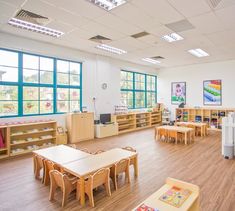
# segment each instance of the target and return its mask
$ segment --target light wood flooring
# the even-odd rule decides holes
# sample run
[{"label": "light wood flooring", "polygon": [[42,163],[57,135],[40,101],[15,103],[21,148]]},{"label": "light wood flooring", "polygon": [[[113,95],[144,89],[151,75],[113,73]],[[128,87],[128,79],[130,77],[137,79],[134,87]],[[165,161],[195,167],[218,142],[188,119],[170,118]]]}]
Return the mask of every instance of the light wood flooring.
[{"label": "light wood flooring", "polygon": [[[132,146],[137,149],[139,156],[139,178],[135,180],[131,169],[131,185],[123,185],[124,177],[119,177],[119,189],[115,192],[112,184],[112,197],[107,197],[103,188],[99,188],[94,194],[96,208],[90,208],[87,200],[83,209],[75,198],[75,193],[70,196],[68,203],[64,210],[88,210],[121,211],[129,211],[150,195],[161,187],[167,177],[171,177],[186,181],[198,185],[201,189],[200,205],[202,211],[235,211],[235,160],[225,160],[221,155],[221,133],[217,132],[211,132],[209,136],[204,138],[197,138],[194,144],[186,146],[184,145],[176,145],[168,143],[156,142],[153,135],[154,129],[149,129],[113,137],[80,143],[77,145],[87,148],[92,151],[100,149],[110,149],[116,147]],[[0,211],[17,210],[31,211],[46,210],[61,210],[61,192],[56,193],[56,199],[53,203],[48,201],[49,187],[45,187],[38,181],[34,179],[32,167],[32,160],[31,155],[17,158],[0,162]]]}]

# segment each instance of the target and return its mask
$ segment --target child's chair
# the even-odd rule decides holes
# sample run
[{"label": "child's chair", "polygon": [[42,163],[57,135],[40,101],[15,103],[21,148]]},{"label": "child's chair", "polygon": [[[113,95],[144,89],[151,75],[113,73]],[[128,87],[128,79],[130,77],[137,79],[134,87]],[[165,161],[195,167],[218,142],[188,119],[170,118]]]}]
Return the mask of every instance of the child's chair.
[{"label": "child's chair", "polygon": [[49,172],[50,176],[50,190],[49,199],[50,201],[54,199],[54,195],[56,190],[58,187],[62,190],[63,194],[62,203],[62,207],[64,207],[66,205],[67,199],[69,195],[72,191],[76,189],[77,185],[77,181],[78,179],[76,177],[70,178],[65,174],[63,174],[57,170],[53,170]]},{"label": "child's chair", "polygon": [[[133,152],[137,152],[137,150],[129,146],[125,146],[127,147],[123,147],[122,149],[127,150]],[[134,161],[135,162],[134,158],[130,158],[130,165],[134,165]]]},{"label": "child's chair", "polygon": [[[110,196],[111,196],[110,183],[109,179],[110,173],[110,169],[108,168],[103,168],[99,170],[92,175],[88,177],[88,178],[85,182],[85,195],[86,193],[89,199],[90,206],[94,207],[95,206],[94,201],[93,190],[102,185],[104,185],[106,190],[107,195]],[[81,196],[77,197],[80,198],[80,197]]]},{"label": "child's chair", "polygon": [[112,166],[110,172],[110,176],[114,184],[115,189],[116,191],[118,187],[117,184],[117,178],[120,173],[125,173],[125,181],[126,179],[129,184],[130,182],[130,177],[129,168],[130,164],[130,160],[129,158],[127,159],[123,159],[116,163]]},{"label": "child's chair", "polygon": [[104,150],[98,150],[92,154],[95,154],[93,155],[99,154],[105,152]]},{"label": "child's chair", "polygon": [[34,165],[34,174],[36,179],[40,179],[40,171],[43,170],[43,173],[42,182],[44,182],[44,175],[45,175],[43,158],[37,155],[34,155],[33,159]]},{"label": "child's chair", "polygon": [[165,141],[169,140],[168,139],[168,130],[167,130],[163,128],[162,128],[158,130],[158,139],[162,140],[163,139]]},{"label": "child's chair", "polygon": [[50,179],[49,171],[50,172],[52,170],[58,170],[58,171],[60,170],[59,166],[52,162],[52,161],[45,159],[44,162],[44,172],[45,170],[44,179],[44,185],[47,185],[45,186],[49,185]]},{"label": "child's chair", "polygon": [[178,132],[173,130],[169,130],[168,135],[169,140],[171,141],[175,141],[176,145],[178,141]]}]

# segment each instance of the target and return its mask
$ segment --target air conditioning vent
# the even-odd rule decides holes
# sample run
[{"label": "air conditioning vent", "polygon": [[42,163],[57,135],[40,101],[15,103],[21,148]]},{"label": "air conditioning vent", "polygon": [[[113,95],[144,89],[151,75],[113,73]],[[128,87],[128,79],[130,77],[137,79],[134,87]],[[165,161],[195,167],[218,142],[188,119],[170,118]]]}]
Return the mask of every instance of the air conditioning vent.
[{"label": "air conditioning vent", "polygon": [[160,59],[166,59],[164,57],[160,56],[153,56],[155,57],[151,57],[151,59],[159,60]]},{"label": "air conditioning vent", "polygon": [[177,32],[181,32],[189,30],[195,28],[188,20],[184,19],[183,20],[167,24],[165,26],[172,30],[172,31]]},{"label": "air conditioning vent", "polygon": [[98,36],[91,37],[89,40],[102,44],[107,43],[112,40],[108,38],[100,35],[96,35]]},{"label": "air conditioning vent", "polygon": [[214,9],[219,5],[222,0],[206,0],[209,5],[212,9]]},{"label": "air conditioning vent", "polygon": [[139,38],[149,35],[149,33],[145,31],[132,35],[130,36],[137,39],[138,38]]},{"label": "air conditioning vent", "polygon": [[14,18],[25,21],[35,24],[41,25],[45,25],[49,22],[49,18],[33,13],[26,10],[21,9],[16,15]]}]

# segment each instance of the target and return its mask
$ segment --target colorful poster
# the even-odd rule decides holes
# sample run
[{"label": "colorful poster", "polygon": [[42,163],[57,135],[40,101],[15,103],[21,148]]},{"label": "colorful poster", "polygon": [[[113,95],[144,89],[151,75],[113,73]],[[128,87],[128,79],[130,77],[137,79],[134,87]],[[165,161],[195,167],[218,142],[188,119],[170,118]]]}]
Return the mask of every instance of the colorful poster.
[{"label": "colorful poster", "polygon": [[203,91],[204,105],[222,105],[222,81],[220,80],[208,80],[203,82]]},{"label": "colorful poster", "polygon": [[172,104],[174,104],[178,105],[182,103],[186,103],[186,82],[172,82],[171,99]]}]

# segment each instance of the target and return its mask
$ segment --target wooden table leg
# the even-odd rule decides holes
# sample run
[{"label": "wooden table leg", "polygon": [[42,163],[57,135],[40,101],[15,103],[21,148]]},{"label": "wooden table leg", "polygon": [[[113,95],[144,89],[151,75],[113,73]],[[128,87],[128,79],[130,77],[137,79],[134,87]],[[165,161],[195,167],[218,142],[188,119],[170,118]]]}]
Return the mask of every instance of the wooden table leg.
[{"label": "wooden table leg", "polygon": [[134,159],[134,170],[135,176],[137,179],[138,175],[138,155],[136,155]]},{"label": "wooden table leg", "polygon": [[187,145],[187,132],[185,132],[185,145]]},{"label": "wooden table leg", "polygon": [[81,192],[78,194],[77,192],[77,198],[80,194],[80,202],[81,206],[84,206],[85,204],[85,181],[83,177],[82,176],[79,180],[78,184],[79,188],[77,188],[77,191]]},{"label": "wooden table leg", "polygon": [[203,131],[203,127],[201,125],[200,129],[201,127],[201,136],[204,136]]}]

